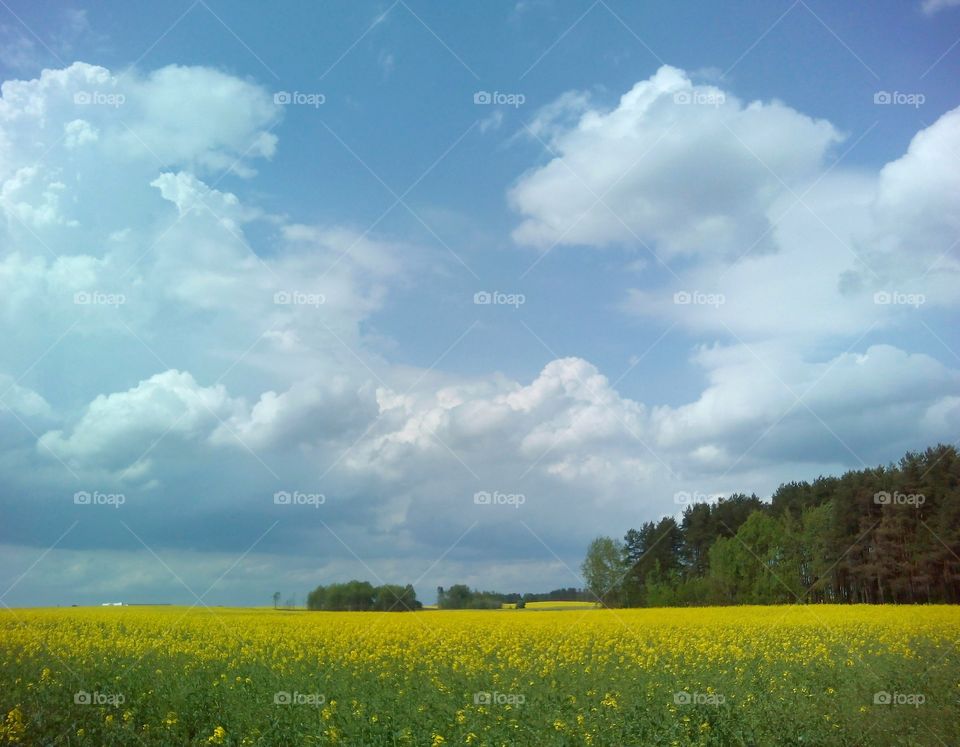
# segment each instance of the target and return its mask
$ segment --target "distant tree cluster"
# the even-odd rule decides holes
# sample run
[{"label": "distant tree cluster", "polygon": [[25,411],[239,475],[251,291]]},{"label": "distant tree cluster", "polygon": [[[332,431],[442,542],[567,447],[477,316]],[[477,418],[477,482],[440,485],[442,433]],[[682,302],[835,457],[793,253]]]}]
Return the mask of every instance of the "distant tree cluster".
[{"label": "distant tree cluster", "polygon": [[422,604],[416,599],[414,587],[409,584],[405,586],[387,584],[376,587],[365,581],[354,580],[344,583],[336,583],[325,586],[319,586],[307,595],[307,609],[312,610],[335,611],[413,611],[422,608]]},{"label": "distant tree cluster", "polygon": [[441,609],[499,609],[505,604],[511,604],[522,610],[528,602],[561,601],[597,601],[590,591],[572,587],[553,590],[545,593],[506,593],[472,590],[467,585],[457,584],[445,590],[442,586],[437,589],[438,605]]},{"label": "distant tree cluster", "polygon": [[520,594],[516,593],[504,594],[498,591],[477,591],[464,584],[455,584],[446,590],[441,586],[437,586],[437,606],[445,610],[486,610],[499,609],[505,604],[514,604],[518,609],[522,609],[530,602],[595,602],[596,598],[587,589],[577,589],[573,587],[545,592]]},{"label": "distant tree cluster", "polygon": [[501,594],[496,592],[472,590],[465,584],[455,584],[444,590],[443,586],[437,588],[438,607],[442,609],[500,609],[504,602],[508,602],[512,597],[514,602],[519,599],[519,595]]},{"label": "distant tree cluster", "polygon": [[544,593],[526,593],[522,595],[522,602],[526,603],[533,602],[587,601],[593,602],[597,600],[589,590],[572,587],[557,589]]},{"label": "distant tree cluster", "polygon": [[593,597],[610,606],[650,606],[816,602],[845,603],[960,603],[960,456],[954,446],[940,446],[906,454],[897,465],[847,472],[841,476],[782,484],[767,503],[753,495],[736,494],[713,503],[694,503],[686,507],[679,523],[671,516],[628,530],[622,542],[604,536],[592,541],[582,568]]}]

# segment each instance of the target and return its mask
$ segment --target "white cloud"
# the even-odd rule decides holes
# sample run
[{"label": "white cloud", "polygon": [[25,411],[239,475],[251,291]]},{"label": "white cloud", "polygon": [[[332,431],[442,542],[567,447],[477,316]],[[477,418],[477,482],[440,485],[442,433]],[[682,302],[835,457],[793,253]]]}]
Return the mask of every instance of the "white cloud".
[{"label": "white cloud", "polygon": [[[734,462],[771,428],[771,434],[746,464],[767,467],[786,455],[801,462],[818,458],[818,441],[834,439],[831,430],[862,446],[867,459],[881,441],[915,442],[949,438],[958,426],[956,398],[960,391],[960,374],[924,354],[910,354],[889,345],[874,345],[862,353],[843,353],[827,360],[808,361],[797,351],[782,345],[701,348],[693,360],[707,375],[708,385],[696,401],[680,406],[652,406],[623,397],[594,366],[577,357],[553,361],[528,385],[510,382],[456,385],[440,389],[433,397],[391,398],[381,394],[383,428],[348,459],[354,469],[383,468],[395,476],[398,470],[423,471],[422,459],[453,449],[473,470],[507,479],[532,469],[537,474],[574,482],[600,500],[612,500],[592,478],[620,488],[655,475],[667,480],[698,467],[694,454],[710,455],[701,466],[704,471],[734,469]],[[937,413],[952,413],[932,427]]]},{"label": "white cloud", "polygon": [[926,292],[931,302],[952,305],[960,301],[957,282],[960,266],[954,251],[960,238],[960,154],[960,107],[946,113],[914,137],[905,155],[887,164],[880,172],[872,208],[873,227],[870,232],[858,238],[858,244],[866,254],[869,266],[886,281],[896,281]]},{"label": "white cloud", "polygon": [[209,68],[167,66],[136,82],[111,80],[111,89],[128,96],[122,107],[132,109],[132,123],[126,132],[118,136],[133,153],[145,148],[166,164],[185,165],[218,172],[228,169],[246,177],[255,173],[245,162],[250,159],[272,157],[278,140],[269,130],[279,119],[281,110],[261,87]]},{"label": "white cloud", "polygon": [[232,417],[212,434],[213,443],[232,443],[238,439],[250,448],[259,449],[287,448],[293,446],[337,443],[351,433],[355,434],[378,414],[373,390],[366,386],[359,386],[345,377],[336,377],[330,381],[306,379],[297,382],[284,392],[268,391],[262,394],[252,408]]},{"label": "white cloud", "polygon": [[30,166],[18,169],[0,185],[0,205],[8,219],[13,219],[26,226],[29,230],[55,224],[65,224],[76,225],[76,221],[66,219],[60,211],[61,196],[67,185],[55,178],[46,170],[38,166]]},{"label": "white cloud", "polygon": [[[263,88],[209,68],[168,66],[143,77],[134,71],[118,77],[105,68],[78,62],[62,70],[45,69],[37,79],[4,81],[0,103],[0,122],[5,136],[0,142],[0,184],[8,181],[24,168],[34,168],[37,162],[60,164],[65,185],[79,190],[86,186],[76,182],[75,175],[96,165],[103,189],[116,189],[115,179],[132,178],[155,171],[158,166],[219,174],[228,169],[240,175],[254,174],[250,161],[273,156],[277,137],[268,131],[279,121],[282,111]],[[83,158],[61,153],[82,147]],[[120,175],[114,171],[118,162],[124,166]]]},{"label": "white cloud", "polygon": [[49,403],[38,393],[15,382],[12,377],[0,374],[0,405],[16,412],[20,415],[27,418],[50,418],[53,414]]},{"label": "white cloud", "polygon": [[[531,129],[547,142],[555,156],[546,164],[523,175],[509,192],[510,203],[524,218],[513,237],[520,243],[545,248],[555,244],[601,244],[647,242],[661,255],[737,253],[754,243],[769,226],[768,209],[788,187],[797,188],[820,170],[826,150],[842,138],[831,124],[801,114],[779,102],[747,104],[713,86],[694,85],[683,71],[664,65],[652,78],[638,83],[609,111],[590,107],[582,96],[567,95],[537,119]],[[572,126],[557,120],[573,112],[580,116]]]},{"label": "white cloud", "polygon": [[90,123],[82,119],[76,119],[67,123],[64,128],[64,143],[67,148],[75,148],[80,147],[87,143],[95,142],[98,138],[98,131],[90,125]]},{"label": "white cloud", "polygon": [[171,433],[178,438],[193,440],[204,438],[216,424],[236,411],[240,403],[231,399],[222,385],[203,387],[187,372],[171,370],[150,377],[127,391],[98,396],[87,406],[79,419],[68,432],[53,430],[41,436],[37,445],[76,467],[96,466],[106,468],[131,467],[156,439]]},{"label": "white cloud", "polygon": [[710,383],[697,400],[684,406],[655,408],[652,417],[657,434],[657,443],[667,450],[691,451],[710,447],[715,466],[727,469],[751,446],[767,460],[792,449],[806,450],[807,459],[817,454],[817,441],[828,443],[831,449],[850,447],[866,461],[879,443],[929,443],[950,438],[960,424],[954,411],[953,422],[930,429],[924,419],[928,412],[939,412],[960,392],[960,375],[927,355],[909,353],[888,345],[873,345],[863,353],[844,353],[827,360],[809,361],[798,351],[780,344],[703,348],[694,360],[705,369]]},{"label": "white cloud", "polygon": [[[769,253],[745,250],[736,260],[713,256],[681,267],[661,286],[631,290],[622,307],[630,313],[665,317],[698,332],[752,341],[790,338],[803,345],[847,339],[850,343],[873,328],[899,327],[917,318],[920,309],[955,308],[960,301],[960,266],[953,251],[960,233],[960,171],[954,167],[960,144],[960,111],[950,111],[914,137],[906,154],[873,174],[836,169],[803,195],[785,194],[769,209],[773,227],[768,236],[777,251]],[[676,304],[674,294],[700,292],[705,303]],[[896,294],[904,303],[876,303],[877,294]],[[707,293],[718,297],[718,303],[708,303]]]},{"label": "white cloud", "polygon": [[928,15],[932,15],[940,11],[954,7],[960,6],[960,0],[923,0],[921,7],[923,12]]}]

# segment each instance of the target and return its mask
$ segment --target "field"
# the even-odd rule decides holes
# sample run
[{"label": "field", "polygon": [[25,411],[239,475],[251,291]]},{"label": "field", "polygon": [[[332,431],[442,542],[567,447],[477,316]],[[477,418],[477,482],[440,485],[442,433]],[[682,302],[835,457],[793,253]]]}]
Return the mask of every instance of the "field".
[{"label": "field", "polygon": [[102,745],[686,745],[960,745],[960,611],[951,607],[861,607],[794,606],[611,611],[593,609],[394,613],[321,613],[231,609],[135,608],[21,610],[0,612],[0,732],[3,744]]},{"label": "field", "polygon": [[[574,601],[543,601],[539,602],[528,602],[525,609],[534,610],[553,610],[576,609],[591,609],[596,606],[594,602]],[[506,603],[502,606],[507,609],[515,609],[515,604]]]}]

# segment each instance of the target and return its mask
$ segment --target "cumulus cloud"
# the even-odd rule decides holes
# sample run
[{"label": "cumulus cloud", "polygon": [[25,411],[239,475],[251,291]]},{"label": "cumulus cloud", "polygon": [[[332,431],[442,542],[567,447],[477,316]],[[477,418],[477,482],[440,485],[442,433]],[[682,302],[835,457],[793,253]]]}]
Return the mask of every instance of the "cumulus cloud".
[{"label": "cumulus cloud", "polygon": [[47,125],[62,120],[64,126],[100,131],[98,139],[85,138],[90,148],[96,141],[96,153],[107,160],[132,158],[205,172],[232,169],[240,175],[254,174],[249,162],[257,158],[269,158],[275,152],[276,136],[269,131],[279,121],[282,110],[274,104],[268,92],[256,85],[213,69],[201,67],[167,66],[144,76],[132,71],[119,77],[103,67],[77,62],[64,69],[44,69],[37,79],[4,81],[0,103],[0,117],[6,136],[0,147],[4,165],[0,174],[7,172],[12,164],[35,161],[51,145],[34,136]]},{"label": "cumulus cloud", "polygon": [[[539,117],[531,129],[548,146],[553,156],[545,165],[525,173],[509,191],[510,204],[524,218],[513,234],[518,243],[544,248],[557,244],[601,245],[646,242],[665,257],[683,254],[711,254],[743,251],[763,235],[770,223],[768,213],[771,204],[787,187],[796,188],[820,170],[826,149],[841,139],[840,133],[827,121],[812,119],[779,102],[744,102],[713,86],[695,85],[683,71],[664,65],[652,77],[633,86],[611,111],[588,105],[583,95],[567,95]],[[562,120],[573,112],[578,116],[571,125]]]},{"label": "cumulus cloud", "polygon": [[[150,357],[154,368],[121,372],[115,361],[115,342],[109,356],[75,348],[70,337],[53,352],[82,359],[92,375],[122,391],[160,369],[179,368],[212,381],[239,361],[270,371],[276,377],[242,393],[252,399],[271,387],[288,388],[307,368],[332,374],[363,367],[356,358],[368,356],[360,344],[360,320],[382,307],[389,288],[418,260],[414,248],[344,225],[307,226],[268,214],[219,184],[226,179],[254,174],[253,163],[271,157],[277,139],[269,131],[280,119],[280,109],[263,87],[208,68],[174,66],[146,74],[134,71],[118,76],[101,67],[79,63],[61,70],[45,70],[37,79],[4,82],[0,104],[0,208],[8,218],[0,228],[4,255],[0,260],[0,314],[10,326],[4,366],[21,371],[30,366],[65,329],[101,340],[124,338]],[[76,408],[93,398],[82,383],[68,380],[59,395]],[[253,224],[269,235],[270,246],[252,246],[247,234]],[[76,303],[77,293],[90,300],[119,299],[120,303]],[[278,293],[293,301],[278,304]]]},{"label": "cumulus cloud", "polygon": [[[769,227],[735,256],[708,256],[677,266],[661,284],[631,289],[621,305],[628,313],[667,318],[697,333],[749,341],[790,338],[807,347],[822,341],[850,343],[871,330],[902,326],[918,318],[920,309],[953,308],[960,302],[959,267],[954,251],[960,231],[960,179],[951,164],[960,145],[960,109],[949,111],[914,137],[905,154],[873,174],[839,168],[819,176],[809,187],[780,194],[768,207]],[[773,250],[762,251],[760,236]]]},{"label": "cumulus cloud", "polygon": [[957,282],[960,266],[955,253],[960,230],[960,173],[954,166],[960,147],[960,107],[948,112],[913,138],[906,153],[883,167],[878,177],[875,195],[871,205],[872,229],[856,238],[858,247],[862,249],[869,267],[886,283],[899,282],[908,290],[925,293],[931,303],[954,306],[960,301]]},{"label": "cumulus cloud", "polygon": [[655,408],[652,414],[659,446],[669,451],[710,453],[713,468],[731,469],[742,459],[765,461],[792,453],[793,458],[814,461],[834,449],[851,450],[853,459],[869,464],[880,446],[896,440],[905,451],[911,443],[949,439],[960,423],[955,421],[932,431],[924,421],[928,414],[950,409],[960,387],[960,374],[927,355],[909,353],[889,345],[872,345],[862,353],[847,352],[826,360],[808,360],[800,351],[769,345],[754,347],[739,345],[701,349],[693,360],[705,370],[709,383],[697,400],[684,406]]},{"label": "cumulus cloud", "polygon": [[348,435],[355,434],[378,414],[374,391],[368,386],[357,384],[344,377],[336,377],[329,381],[310,379],[299,381],[283,392],[266,391],[251,408],[232,417],[211,435],[214,443],[231,443],[236,438],[252,448],[261,449],[291,448],[300,445],[335,444]]},{"label": "cumulus cloud", "polygon": [[37,392],[20,385],[9,376],[0,375],[0,403],[5,408],[16,412],[20,415],[27,418],[50,418],[53,414],[50,404]]},{"label": "cumulus cloud", "polygon": [[[960,388],[960,374],[925,354],[911,354],[890,345],[873,345],[861,353],[847,352],[819,361],[807,361],[799,351],[772,345],[752,347],[738,345],[701,348],[692,361],[703,370],[709,383],[697,400],[683,406],[653,406],[623,397],[593,365],[577,357],[552,361],[527,385],[502,380],[497,387],[469,385],[444,387],[428,399],[380,397],[385,431],[374,435],[347,460],[353,469],[418,470],[418,463],[452,448],[473,471],[507,480],[531,473],[570,482],[601,500],[617,500],[615,491],[606,495],[602,486],[617,490],[654,477],[675,482],[684,471],[733,470],[766,430],[772,433],[745,463],[753,467],[769,465],[782,458],[813,462],[823,457],[822,442],[835,432],[863,449],[864,459],[872,458],[880,445],[895,439],[906,445],[918,439],[947,439],[959,423],[955,420],[934,432],[924,422],[930,413],[953,413]],[[670,496],[661,488],[659,502]]]},{"label": "cumulus cloud", "polygon": [[54,430],[42,435],[37,445],[76,467],[92,464],[105,467],[131,467],[157,438],[169,434],[188,440],[195,440],[209,433],[215,424],[235,412],[238,404],[231,399],[222,385],[201,387],[189,373],[171,370],[150,377],[127,391],[98,396],[86,408],[79,420],[68,432]]}]

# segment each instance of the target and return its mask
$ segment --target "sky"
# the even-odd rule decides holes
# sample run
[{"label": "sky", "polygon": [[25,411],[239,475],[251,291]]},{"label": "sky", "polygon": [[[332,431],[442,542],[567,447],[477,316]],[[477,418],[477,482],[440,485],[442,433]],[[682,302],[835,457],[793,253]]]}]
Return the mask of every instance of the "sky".
[{"label": "sky", "polygon": [[199,605],[261,605],[347,578],[414,585],[423,601],[453,582],[519,593],[583,585],[578,568],[589,541],[736,491],[769,497],[780,483],[875,466],[960,436],[960,261],[960,3],[956,0],[686,2],[559,1],[255,3],[223,1],[80,4],[0,1],[0,512],[0,604],[8,606],[165,602]]}]

